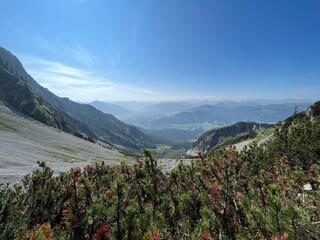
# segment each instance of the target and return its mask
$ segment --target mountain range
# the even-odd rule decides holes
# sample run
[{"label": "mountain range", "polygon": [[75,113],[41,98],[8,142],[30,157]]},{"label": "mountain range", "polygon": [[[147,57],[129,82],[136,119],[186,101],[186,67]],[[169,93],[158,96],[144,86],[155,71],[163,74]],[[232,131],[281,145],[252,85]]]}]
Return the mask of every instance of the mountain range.
[{"label": "mountain range", "polygon": [[275,123],[288,117],[293,114],[296,108],[300,111],[304,110],[311,104],[307,103],[287,103],[283,104],[261,105],[252,105],[231,107],[227,107],[211,105],[204,105],[189,109],[171,116],[161,117],[148,122],[146,125],[150,127],[166,127],[174,125],[199,124],[208,123],[215,124],[219,126],[226,126],[240,121],[266,123]]},{"label": "mountain range", "polygon": [[[284,120],[280,121],[276,124],[261,124],[253,122],[238,122],[229,126],[224,127],[208,131],[201,135],[198,139],[193,145],[193,150],[198,151],[205,153],[209,153],[218,148],[222,146],[224,147],[231,146],[239,145],[239,143],[244,143],[242,145],[246,145],[256,141],[256,143],[262,143],[269,139],[274,133],[276,125],[279,129],[279,133],[283,135],[285,140],[287,134],[289,133],[290,129],[294,122],[302,122],[305,118],[312,122],[320,116],[320,101],[319,101],[309,106],[308,106],[306,110],[292,115]],[[258,134],[260,134],[260,138],[256,138]],[[266,132],[268,128],[270,131]]]},{"label": "mountain range", "polygon": [[170,145],[174,143],[189,143],[195,140],[205,131],[230,125],[239,122],[252,122],[273,124],[290,116],[296,111],[304,111],[310,104],[302,101],[286,100],[293,103],[282,102],[277,104],[262,100],[241,102],[229,101],[182,101],[176,102],[170,101],[158,103],[138,102],[109,103],[97,101],[86,104],[78,103],[66,98],[59,97],[40,85],[26,72],[18,58],[4,48],[0,47],[0,99],[13,108],[45,124],[62,130],[66,132],[91,141],[102,141],[111,147],[136,149],[147,148],[155,148],[157,143],[165,143]]},{"label": "mountain range", "polygon": [[262,100],[235,102],[236,101],[222,101],[218,102],[208,101],[181,101],[177,102],[169,101],[157,103],[137,102],[129,104],[126,102],[111,103],[107,102],[95,101],[89,104],[104,112],[112,114],[125,122],[133,124],[142,127],[170,127],[169,124],[197,124],[205,122],[214,123],[218,123],[222,125],[228,125],[240,121],[252,121],[274,123],[291,115],[295,110],[300,111],[304,110],[310,105],[312,101],[292,99],[273,101]]},{"label": "mountain range", "polygon": [[0,87],[1,99],[8,105],[20,111],[25,114],[38,120],[44,123],[80,137],[88,139],[92,141],[99,140],[117,148],[123,148],[140,149],[145,147],[154,148],[155,146],[151,141],[149,137],[134,126],[123,123],[112,115],[104,113],[90,105],[77,103],[66,98],[59,97],[40,85],[26,72],[18,58],[5,49],[0,47],[1,70]]},{"label": "mountain range", "polygon": [[154,142],[167,144],[184,143],[188,145],[200,137],[202,133],[212,129],[228,126],[237,122],[252,122],[273,124],[290,116],[296,111],[304,111],[310,104],[301,100],[293,99],[287,99],[280,102],[263,100],[238,102],[234,101],[181,101],[177,102],[169,101],[158,103],[137,102],[111,103],[94,101],[96,102],[89,103],[104,112],[113,114],[125,122],[139,127],[139,129],[152,138]]}]

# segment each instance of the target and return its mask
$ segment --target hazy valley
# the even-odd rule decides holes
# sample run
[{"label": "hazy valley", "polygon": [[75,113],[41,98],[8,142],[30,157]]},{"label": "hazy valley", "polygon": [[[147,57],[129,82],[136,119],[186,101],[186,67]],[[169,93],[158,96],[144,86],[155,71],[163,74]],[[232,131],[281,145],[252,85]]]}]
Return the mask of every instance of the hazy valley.
[{"label": "hazy valley", "polygon": [[[256,137],[257,129],[261,132],[265,127],[253,129],[249,126],[270,126],[298,112],[305,110],[310,104],[292,99],[284,100],[277,103],[273,101],[262,100],[238,102],[234,101],[197,101],[157,102],[159,103],[134,101],[128,102],[115,102],[111,103],[96,101],[86,104],[73,102],[67,98],[61,98],[55,95],[48,89],[42,87],[27,73],[18,59],[4,48],[0,48],[1,98],[4,103],[17,111],[45,124],[93,143],[98,143],[108,149],[132,156],[141,157],[143,148],[149,148],[157,157],[179,159],[197,156],[197,151],[206,152],[210,149],[224,144],[251,141]],[[64,153],[50,154],[63,160],[69,156]],[[237,122],[242,122],[242,128],[235,130],[233,126],[237,126]],[[215,141],[211,135],[216,131],[219,137]],[[81,155],[74,158],[85,160]],[[95,155],[89,158],[99,160]],[[44,150],[48,153],[56,151]],[[39,137],[39,143],[44,142]],[[72,159],[72,155],[68,158]]]},{"label": "hazy valley", "polygon": [[272,240],[320,240],[320,30],[320,0],[276,1],[263,0],[157,1],[143,0],[127,1],[67,0],[45,1],[1,0],[0,36],[0,240]]}]

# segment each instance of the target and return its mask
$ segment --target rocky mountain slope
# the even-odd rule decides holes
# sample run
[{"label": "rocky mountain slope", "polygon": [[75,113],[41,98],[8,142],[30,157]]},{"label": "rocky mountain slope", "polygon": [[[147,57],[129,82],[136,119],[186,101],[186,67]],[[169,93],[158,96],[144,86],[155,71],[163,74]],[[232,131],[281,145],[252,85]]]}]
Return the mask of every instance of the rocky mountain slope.
[{"label": "rocky mountain slope", "polygon": [[16,77],[0,65],[0,100],[4,101],[19,111],[49,126],[51,126],[68,131],[67,124],[61,115],[57,114],[54,114],[50,105],[45,102],[42,97],[32,92],[25,81]]},{"label": "rocky mountain slope", "polygon": [[[214,129],[205,133],[195,142],[193,147],[198,150],[206,153],[221,146],[233,145],[234,146],[241,150],[244,146],[250,144],[254,141],[259,142],[264,142],[270,138],[273,134],[276,128],[278,128],[277,133],[282,135],[281,139],[286,139],[289,132],[292,127],[306,119],[311,122],[320,117],[320,100],[312,105],[309,106],[305,111],[298,113],[292,115],[284,120],[279,122],[275,125],[252,123],[243,122],[239,122],[230,126],[225,127],[218,129]],[[272,127],[270,131],[266,130]]]},{"label": "rocky mountain slope", "polygon": [[[103,113],[92,106],[85,104],[80,104],[72,101],[66,98],[62,98],[55,95],[47,89],[38,84],[25,70],[20,62],[15,56],[5,49],[0,47],[0,55],[3,71],[2,76],[5,78],[9,76],[22,80],[22,78],[24,83],[31,91],[28,101],[32,101],[36,96],[40,96],[42,98],[36,97],[41,100],[44,106],[48,108],[47,112],[51,112],[53,116],[57,116],[62,119],[63,124],[49,124],[67,132],[91,139],[100,140],[116,147],[123,147],[135,149],[140,149],[146,147],[153,148],[154,144],[150,141],[149,137],[133,126],[125,124],[117,119],[112,115]],[[6,101],[8,105],[17,106],[11,101]],[[2,80],[0,84],[5,83]],[[18,99],[23,100],[23,97],[22,97]]]},{"label": "rocky mountain slope", "polygon": [[130,162],[133,160],[116,151],[112,150],[106,148],[66,133],[56,128],[49,127],[7,107],[1,100],[0,102],[0,148],[1,152],[0,157],[0,182],[8,182],[13,183],[21,180],[22,177],[34,170],[38,167],[37,161],[45,161],[56,173],[68,171],[71,167],[80,166],[84,166],[97,162],[104,161],[108,164],[118,164],[122,161]]},{"label": "rocky mountain slope", "polygon": [[253,122],[239,122],[232,125],[218,129],[214,129],[205,133],[194,143],[194,147],[199,151],[206,153],[213,149],[232,141],[239,140],[245,140],[249,138],[253,138],[257,133],[262,131],[266,129],[272,125],[266,124],[260,124]]}]

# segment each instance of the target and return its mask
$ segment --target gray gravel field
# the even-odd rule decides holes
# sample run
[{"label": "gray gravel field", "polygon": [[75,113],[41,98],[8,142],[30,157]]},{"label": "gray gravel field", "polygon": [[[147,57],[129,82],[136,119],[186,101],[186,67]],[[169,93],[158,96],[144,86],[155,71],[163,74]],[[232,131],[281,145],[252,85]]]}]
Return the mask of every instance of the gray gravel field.
[{"label": "gray gravel field", "polygon": [[0,102],[0,183],[8,182],[13,183],[20,181],[23,176],[30,173],[38,167],[37,161],[45,161],[54,171],[54,173],[65,172],[76,165],[82,167],[95,162],[104,161],[108,164],[118,164],[122,161],[133,161],[133,159],[125,157],[124,155],[116,151],[105,148],[98,145],[81,139],[69,134],[67,134],[57,129],[46,126],[36,121],[28,119],[22,116],[17,114]]}]

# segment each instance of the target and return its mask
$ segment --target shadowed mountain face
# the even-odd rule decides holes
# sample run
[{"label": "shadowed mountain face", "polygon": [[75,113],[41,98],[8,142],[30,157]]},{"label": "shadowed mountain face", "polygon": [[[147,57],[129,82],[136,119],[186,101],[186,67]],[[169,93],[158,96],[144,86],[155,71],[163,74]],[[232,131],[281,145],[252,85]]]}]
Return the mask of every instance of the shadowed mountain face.
[{"label": "shadowed mountain face", "polygon": [[[84,135],[90,138],[103,141],[113,146],[121,147],[122,146],[134,149],[140,149],[146,147],[154,148],[154,145],[147,136],[135,127],[121,122],[112,115],[103,113],[92,106],[85,104],[80,104],[72,101],[66,98],[61,98],[55,95],[48,90],[40,85],[26,72],[21,63],[17,58],[5,49],[0,47],[0,55],[2,68],[1,73],[1,89],[2,87],[1,97],[5,102],[13,107],[31,117],[35,117],[37,107],[42,106],[41,110],[46,117],[41,116],[34,118],[51,126],[57,127],[67,132],[75,134]],[[8,98],[7,90],[8,86],[4,86],[9,82],[13,84],[9,85],[11,90],[10,96],[16,96],[13,98]],[[25,101],[35,104],[28,105],[24,104]],[[25,92],[29,92],[26,96]],[[19,86],[17,89],[15,86]],[[31,108],[28,110],[25,108]]]},{"label": "shadowed mountain face", "polygon": [[59,114],[55,114],[52,110],[50,105],[43,100],[39,95],[32,92],[25,81],[18,78],[2,67],[0,62],[0,100],[1,100],[9,104],[14,108],[19,111],[49,126],[55,127],[61,129],[65,131],[69,130],[66,122],[63,117]]}]

